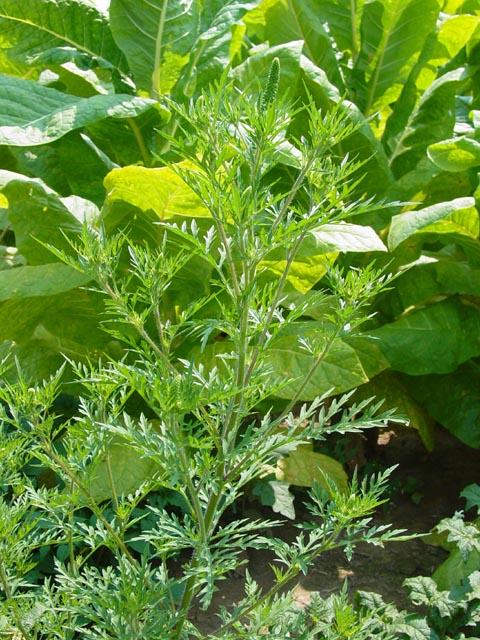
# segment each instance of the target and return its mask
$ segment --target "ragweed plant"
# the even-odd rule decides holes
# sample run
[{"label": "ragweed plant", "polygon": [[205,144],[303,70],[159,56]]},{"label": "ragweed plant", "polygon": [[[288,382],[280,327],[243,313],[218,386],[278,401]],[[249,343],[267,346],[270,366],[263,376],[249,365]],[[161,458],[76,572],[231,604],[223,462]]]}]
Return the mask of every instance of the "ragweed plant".
[{"label": "ragweed plant", "polygon": [[[232,517],[231,508],[252,482],[267,475],[278,459],[309,440],[383,424],[393,417],[371,401],[352,406],[349,395],[326,403],[326,393],[307,403],[304,394],[339,338],[354,334],[368,317],[368,303],[389,282],[383,273],[372,268],[344,273],[332,269],[326,287],[304,298],[295,289],[302,258],[316,234],[344,228],[343,221],[374,208],[373,202],[354,200],[356,162],[337,155],[342,141],[356,129],[341,107],[322,114],[312,104],[301,113],[274,95],[278,66],[275,62],[265,96],[253,101],[225,82],[183,109],[174,104],[179,124],[176,137],[168,141],[178,161],[170,166],[201,204],[205,216],[183,225],[171,220],[159,221],[160,242],[131,242],[128,227],[113,236],[99,220],[84,227],[82,242],[75,245],[76,256],[50,248],[68,264],[91,278],[90,288],[105,297],[105,328],[126,347],[121,359],[85,364],[69,362],[83,391],[71,419],[55,415],[62,373],[33,387],[25,379],[1,385],[3,492],[0,514],[0,580],[3,633],[28,640],[94,638],[155,640],[307,637],[292,620],[292,602],[287,590],[322,551],[341,547],[350,558],[358,541],[379,545],[403,535],[371,522],[388,480],[388,472],[341,488],[326,476],[325,486],[313,485],[309,518],[292,544],[265,535],[266,529],[281,527],[281,521]],[[263,591],[247,573],[244,599],[218,613],[218,629],[205,637],[191,614],[199,606],[208,610],[221,581],[242,562],[242,553],[248,548],[269,550],[272,556],[272,585]],[[288,334],[312,308],[323,310],[321,332],[298,338],[309,364],[300,378],[274,369],[270,356],[273,343]],[[208,276],[207,291],[172,309],[169,296],[179,272],[194,261]],[[133,466],[149,463],[149,474],[132,492],[123,493],[112,465],[112,451],[120,445]],[[53,578],[40,579],[34,570],[39,550],[47,548],[55,555]],[[161,488],[177,496],[184,508],[180,511],[149,502],[151,491]],[[286,156],[294,160],[297,175],[286,190],[273,169]],[[299,140],[288,135],[293,116],[309,123]],[[99,495],[94,480],[101,465],[108,479],[108,496]],[[287,387],[294,390],[283,405],[273,401]],[[15,445],[22,453],[16,458],[11,454]]]}]

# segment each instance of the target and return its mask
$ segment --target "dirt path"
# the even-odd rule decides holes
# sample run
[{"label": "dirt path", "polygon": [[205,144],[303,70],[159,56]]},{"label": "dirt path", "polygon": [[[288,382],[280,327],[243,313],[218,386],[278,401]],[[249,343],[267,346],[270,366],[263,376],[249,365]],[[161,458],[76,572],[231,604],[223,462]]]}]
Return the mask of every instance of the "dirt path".
[{"label": "dirt path", "polygon": [[[393,476],[393,494],[387,507],[377,514],[376,520],[380,523],[393,523],[395,528],[404,528],[411,532],[427,532],[441,519],[464,507],[464,501],[458,497],[463,488],[469,484],[480,481],[480,451],[468,448],[444,431],[439,432],[436,447],[432,453],[426,452],[415,433],[405,430],[390,438],[387,444],[376,447],[373,456],[374,463],[382,466],[399,465]],[[300,604],[308,602],[309,592],[318,591],[323,597],[338,590],[346,578],[352,592],[359,590],[374,591],[382,594],[385,600],[394,602],[400,606],[406,606],[407,602],[402,586],[404,579],[417,575],[430,575],[447,555],[442,549],[428,545],[419,539],[401,543],[390,543],[384,549],[367,545],[359,546],[350,564],[341,550],[329,552],[320,557],[308,576],[300,578],[296,588],[296,596]],[[223,582],[215,598],[216,606],[232,604],[243,596],[243,579],[241,574],[235,574]],[[269,557],[263,552],[251,552],[249,556],[249,570],[257,581],[264,587],[268,587],[271,580],[271,572],[268,566]],[[198,612],[196,618],[206,634],[216,627],[216,619]],[[293,538],[297,531],[289,523],[279,534],[286,540]]]}]

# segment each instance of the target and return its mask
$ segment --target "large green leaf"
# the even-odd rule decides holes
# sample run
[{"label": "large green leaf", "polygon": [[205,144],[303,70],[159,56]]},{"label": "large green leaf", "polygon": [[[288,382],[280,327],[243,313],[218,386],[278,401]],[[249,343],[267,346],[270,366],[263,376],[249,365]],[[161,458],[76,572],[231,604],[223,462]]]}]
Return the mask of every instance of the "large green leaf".
[{"label": "large green leaf", "polygon": [[466,261],[462,261],[455,257],[448,257],[442,256],[434,257],[424,256],[417,264],[395,279],[395,284],[382,301],[382,311],[387,310],[394,317],[399,315],[406,309],[415,305],[423,305],[437,300],[448,295],[460,294],[480,297],[480,270]]},{"label": "large green leaf", "polygon": [[[456,56],[469,40],[479,18],[471,15],[458,15],[452,16],[445,13],[440,15],[436,28],[426,39],[420,57],[412,69],[399,98],[391,106],[391,114],[388,118],[382,139],[387,150],[391,155],[395,172],[400,176],[413,169],[414,163],[421,161],[425,147],[421,144],[423,137],[430,136],[430,142],[447,137],[452,134],[453,126],[454,91],[448,91],[456,86],[451,84],[451,76],[447,75],[442,79],[438,75],[443,73],[443,68]],[[406,163],[399,157],[397,162],[395,157],[402,156]],[[429,120],[428,111],[432,112]],[[438,100],[435,96],[439,92]]]},{"label": "large green leaf", "polygon": [[[367,382],[370,377],[377,374],[388,365],[372,340],[368,345],[365,341],[362,346],[366,353],[357,350],[352,344],[341,338],[336,338],[328,350],[322,362],[316,368],[302,392],[300,400],[310,400],[328,391],[339,393],[349,390]],[[277,395],[283,398],[291,398],[295,396],[307,372],[311,370],[315,362],[315,358],[299,345],[299,339],[312,340],[319,344],[326,343],[329,336],[324,324],[317,322],[297,322],[274,339],[269,348],[267,359],[275,374],[284,380],[286,371],[291,380],[283,386]],[[367,367],[364,362],[365,357],[370,360]],[[375,360],[375,369],[370,368]]]},{"label": "large green leaf", "polygon": [[102,300],[90,292],[76,289],[55,295],[43,296],[35,296],[28,298],[13,298],[0,302],[0,344],[4,343],[2,351],[9,347],[19,359],[22,368],[29,376],[38,380],[54,373],[63,362],[65,354],[77,361],[89,357],[96,358],[107,352],[118,357],[118,348],[109,335],[100,328],[101,315],[104,309]]},{"label": "large green leaf", "polygon": [[193,59],[199,58],[196,67],[191,70],[191,79],[187,77],[187,84],[194,81],[195,87],[198,91],[220,75],[225,68],[239,53],[242,45],[245,26],[242,20],[244,16],[258,5],[259,0],[211,0],[204,4],[201,20],[200,34]]},{"label": "large green leaf", "polygon": [[441,169],[445,171],[456,172],[461,172],[480,165],[480,143],[473,139],[466,137],[445,140],[433,144],[428,147],[428,157]]},{"label": "large green leaf", "polygon": [[[290,266],[285,287],[286,291],[297,291],[305,294],[325,275],[338,256],[338,251],[328,251],[324,245],[319,246],[312,237],[301,247],[295,259]],[[273,279],[278,281],[287,267],[287,259],[286,252],[280,248],[269,253],[259,264],[257,268],[257,275],[260,283]]]},{"label": "large green leaf", "polygon": [[[213,226],[213,221],[207,208],[176,172],[174,169],[167,167],[152,169],[136,166],[130,166],[119,169],[115,169],[107,175],[105,182],[107,197],[102,214],[106,228],[111,233],[120,231],[127,234],[132,244],[148,242],[153,247],[158,246],[165,232],[165,227],[158,222],[162,221],[180,226],[185,222],[195,221],[201,233]],[[171,304],[181,306],[208,292],[212,268],[209,262],[200,256],[192,255],[189,261],[178,271],[174,280],[169,289],[169,294],[176,300]],[[166,249],[177,255],[180,249],[190,252],[192,248],[176,235],[174,231],[166,229],[170,241]]]},{"label": "large green leaf", "polygon": [[434,37],[431,42],[427,41],[428,50],[422,54],[424,64],[422,69],[417,78],[416,84],[421,89],[426,89],[435,78],[438,69],[452,60],[470,40],[480,23],[480,16],[471,15],[467,13],[455,15],[450,15],[447,13],[442,13],[439,17]]},{"label": "large green leaf", "polygon": [[163,93],[168,93],[177,81],[184,66],[188,63],[191,51],[199,34],[201,7],[202,3],[198,0],[124,0],[112,0],[110,6],[110,19],[112,32],[115,40],[126,56],[138,88],[145,90],[156,96]]},{"label": "large green leaf", "polygon": [[210,214],[199,198],[173,169],[167,167],[152,169],[139,166],[131,166],[112,170],[107,176],[105,182],[108,203],[123,202],[129,203],[143,212],[152,211],[162,220],[168,220],[176,216],[184,216],[190,218],[209,218]]},{"label": "large green leaf", "polygon": [[325,26],[325,16],[319,6],[318,0],[264,0],[258,9],[250,14],[247,18],[247,22],[257,37],[273,46],[294,41],[303,41],[303,53],[328,75],[330,80],[341,88],[343,84],[331,38]]},{"label": "large green leaf", "polygon": [[432,375],[424,376],[414,381],[407,381],[412,394],[423,407],[441,424],[460,440],[471,447],[480,448],[480,366],[471,360],[461,366],[453,372],[445,375]]},{"label": "large green leaf", "polygon": [[476,238],[478,234],[478,213],[475,207],[475,200],[470,197],[454,199],[449,202],[439,203],[419,210],[406,212],[393,217],[388,236],[388,245],[390,249],[394,249],[412,235],[419,232],[448,233],[465,233]]},{"label": "large green leaf", "polygon": [[373,229],[367,226],[358,225],[342,222],[325,224],[311,233],[318,245],[322,245],[331,250],[336,250],[340,252],[362,252],[387,251],[386,247]]},{"label": "large green leaf", "polygon": [[115,67],[122,66],[122,55],[111,35],[106,15],[98,11],[90,1],[82,0],[0,0],[0,20],[1,46],[14,60],[27,61],[42,52],[59,47],[72,47],[92,58],[101,58]]},{"label": "large green leaf", "polygon": [[113,486],[117,497],[126,496],[135,492],[144,481],[149,480],[159,471],[158,463],[147,458],[142,458],[138,452],[127,442],[116,437],[108,446],[101,458],[96,460],[95,464],[87,469],[85,481],[91,495],[98,503],[112,498]]},{"label": "large green leaf", "polygon": [[55,262],[56,260],[51,251],[40,243],[47,243],[71,253],[72,248],[67,240],[74,240],[81,230],[81,223],[54,191],[50,189],[39,180],[5,171],[0,171],[0,189],[7,198],[9,203],[8,216],[9,221],[15,234],[17,248],[31,265]]},{"label": "large green leaf", "polygon": [[[109,169],[96,152],[85,142],[80,133],[76,131],[66,135],[54,142],[47,145],[40,145],[33,147],[10,147],[10,151],[15,158],[20,172],[40,179],[56,192],[64,196],[75,194],[101,205],[105,197],[105,190],[103,184],[103,180]],[[118,121],[115,122],[118,131]],[[69,170],[65,171],[66,166]]]},{"label": "large green leaf", "polygon": [[406,417],[409,422],[409,426],[417,430],[424,444],[429,450],[433,449],[434,443],[434,421],[422,405],[415,401],[408,387],[399,376],[390,371],[385,371],[357,389],[353,398],[361,400],[370,398],[374,396],[380,400],[383,400],[382,410],[395,410],[399,416]]},{"label": "large green leaf", "polygon": [[462,363],[480,354],[480,309],[457,298],[449,298],[426,307],[417,309],[403,315],[395,321],[368,332],[369,336],[374,340],[394,370],[414,375],[423,375],[433,373],[451,373]]},{"label": "large green leaf", "polygon": [[447,591],[467,580],[475,572],[480,570],[480,551],[475,550],[471,550],[466,557],[457,549],[451,552],[449,557],[434,571],[433,578],[440,589]]},{"label": "large green leaf", "polygon": [[451,136],[455,125],[455,96],[462,86],[468,80],[469,72],[463,66],[442,75],[431,84],[423,93],[417,103],[415,97],[416,87],[408,86],[405,90],[414,92],[413,103],[407,98],[401,101],[399,108],[395,110],[389,120],[394,125],[388,133],[388,152],[392,169],[397,178],[415,170],[418,163],[424,159],[428,146]]},{"label": "large green leaf", "polygon": [[417,60],[426,37],[434,30],[440,7],[439,0],[376,0],[365,3],[362,19],[362,46],[356,65],[356,70],[364,75],[364,85],[357,85],[357,89],[362,95],[361,106],[366,114],[374,112],[398,97],[411,69]]},{"label": "large green leaf", "polygon": [[[302,77],[301,65],[300,67],[303,45],[302,39],[270,47],[263,46],[252,51],[250,56],[241,64],[234,68],[232,75],[237,80],[239,85],[244,91],[260,95],[264,87],[273,58],[278,58],[280,62],[280,73],[278,91],[280,95],[285,94],[296,95],[299,83]],[[331,84],[331,90],[337,92],[336,88]]]},{"label": "large green leaf", "polygon": [[[325,274],[340,252],[364,252],[383,251],[387,250],[383,243],[371,227],[340,222],[336,223],[326,224],[309,233],[300,245],[297,255],[291,265],[287,279],[288,284],[296,290],[306,294]],[[276,249],[268,254],[266,258],[258,265],[260,275],[264,269],[279,279],[287,266],[287,259],[286,252],[281,249]]]},{"label": "large green leaf", "polygon": [[64,264],[58,263],[36,266],[21,266],[16,268],[0,271],[0,301],[60,294],[85,284],[89,281],[89,277]]},{"label": "large green leaf", "polygon": [[312,451],[312,445],[300,445],[286,457],[280,459],[277,464],[276,471],[276,477],[277,481],[285,482],[292,485],[306,487],[311,487],[316,483],[320,484],[328,492],[333,484],[338,492],[348,492],[348,477],[341,463],[330,457],[320,453]]},{"label": "large green leaf", "polygon": [[338,48],[343,51],[350,53],[352,58],[356,60],[360,47],[360,29],[365,0],[318,0],[317,5],[319,13],[328,24],[329,30],[333,37]]},{"label": "large green leaf", "polygon": [[107,118],[132,118],[152,107],[153,101],[127,95],[100,95],[89,98],[81,98],[65,94],[31,81],[7,76],[0,76],[0,144],[19,146],[31,146],[44,144],[58,139],[72,131]]}]

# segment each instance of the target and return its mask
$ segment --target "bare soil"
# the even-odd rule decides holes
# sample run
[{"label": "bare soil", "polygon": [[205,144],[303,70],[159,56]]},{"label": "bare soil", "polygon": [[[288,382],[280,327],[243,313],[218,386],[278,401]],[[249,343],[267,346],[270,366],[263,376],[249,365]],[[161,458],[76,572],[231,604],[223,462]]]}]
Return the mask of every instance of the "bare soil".
[{"label": "bare soil", "polygon": [[[466,485],[480,481],[480,451],[465,446],[443,429],[438,430],[436,448],[427,453],[414,430],[402,429],[376,434],[374,444],[370,443],[370,450],[357,452],[357,463],[384,467],[399,464],[393,476],[393,493],[388,504],[375,518],[378,523],[392,523],[394,527],[406,529],[410,533],[422,533],[430,531],[439,521],[464,507],[464,501],[458,496]],[[350,592],[361,590],[379,592],[387,602],[393,602],[402,607],[407,606],[407,599],[401,583],[407,578],[418,575],[430,575],[446,556],[446,552],[419,539],[399,543],[391,543],[382,548],[361,544],[350,563],[341,550],[329,552],[320,557],[308,575],[300,578],[294,589],[299,606],[307,604],[312,592],[319,592],[323,597],[339,590],[347,578]],[[240,570],[224,581],[215,597],[215,607],[231,605],[243,597],[244,573]],[[256,581],[265,588],[269,586],[272,576],[269,564],[271,558],[264,552],[248,552],[248,569]],[[217,627],[216,617],[198,612],[195,620],[207,634]],[[294,538],[297,532],[293,522],[274,532],[288,541]]]}]

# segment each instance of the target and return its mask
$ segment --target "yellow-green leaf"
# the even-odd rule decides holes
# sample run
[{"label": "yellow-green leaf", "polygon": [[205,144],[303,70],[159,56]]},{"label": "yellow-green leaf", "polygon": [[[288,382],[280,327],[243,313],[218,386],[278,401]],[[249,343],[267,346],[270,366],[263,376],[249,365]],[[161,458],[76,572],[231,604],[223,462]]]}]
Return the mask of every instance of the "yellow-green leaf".
[{"label": "yellow-green leaf", "polygon": [[312,487],[314,483],[318,483],[329,492],[333,483],[338,491],[345,492],[348,490],[348,477],[341,464],[331,457],[312,451],[309,446],[301,445],[294,451],[287,456],[278,461],[276,471],[276,479],[280,481],[297,486],[308,487]]},{"label": "yellow-green leaf", "polygon": [[107,203],[124,202],[130,204],[144,212],[153,211],[161,220],[167,220],[176,216],[195,218],[199,217],[206,218],[210,217],[210,213],[198,197],[174,170],[168,167],[158,168],[147,168],[140,166],[129,166],[122,168],[114,169],[107,175],[104,182],[107,193]]}]

